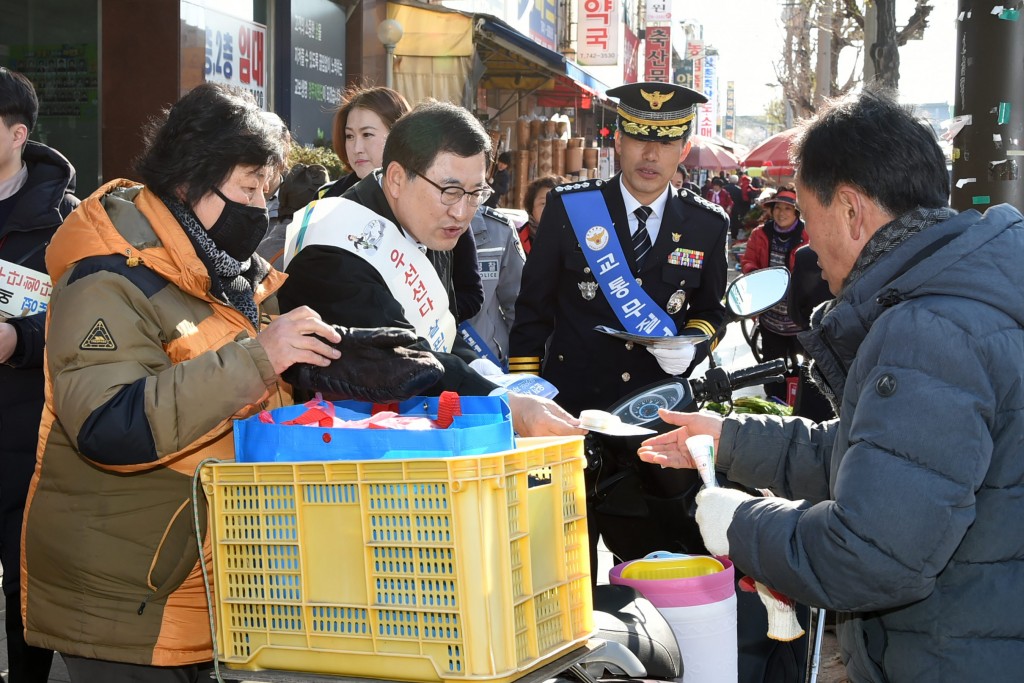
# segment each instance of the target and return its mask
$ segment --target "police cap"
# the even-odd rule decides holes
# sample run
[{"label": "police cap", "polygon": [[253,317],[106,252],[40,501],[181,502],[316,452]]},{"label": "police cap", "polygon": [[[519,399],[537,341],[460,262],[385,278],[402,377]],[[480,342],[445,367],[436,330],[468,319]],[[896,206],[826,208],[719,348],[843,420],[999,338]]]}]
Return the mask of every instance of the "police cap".
[{"label": "police cap", "polygon": [[617,108],[619,130],[625,134],[640,140],[659,141],[685,140],[691,134],[696,113],[696,105],[707,102],[707,97],[689,88],[672,84],[652,82],[642,82],[622,85],[607,91],[607,95],[620,99]]}]

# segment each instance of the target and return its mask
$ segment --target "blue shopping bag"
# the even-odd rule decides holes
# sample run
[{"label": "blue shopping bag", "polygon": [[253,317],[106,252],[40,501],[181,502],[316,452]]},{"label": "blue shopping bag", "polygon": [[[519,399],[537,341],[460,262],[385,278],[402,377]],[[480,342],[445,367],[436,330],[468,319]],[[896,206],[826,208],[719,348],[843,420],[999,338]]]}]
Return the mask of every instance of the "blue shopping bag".
[{"label": "blue shopping bag", "polygon": [[[456,416],[451,426],[445,429],[417,430],[385,429],[354,429],[280,424],[297,418],[310,409],[307,405],[288,406],[269,411],[274,422],[262,422],[258,415],[234,423],[235,461],[244,463],[352,460],[391,458],[433,458],[493,453],[514,449],[514,437],[510,410],[504,396],[460,396],[461,416]],[[418,416],[437,419],[438,397],[415,397],[399,404],[397,412],[403,416]],[[343,420],[365,419],[372,414],[373,404],[354,401],[333,402],[334,413]]]}]

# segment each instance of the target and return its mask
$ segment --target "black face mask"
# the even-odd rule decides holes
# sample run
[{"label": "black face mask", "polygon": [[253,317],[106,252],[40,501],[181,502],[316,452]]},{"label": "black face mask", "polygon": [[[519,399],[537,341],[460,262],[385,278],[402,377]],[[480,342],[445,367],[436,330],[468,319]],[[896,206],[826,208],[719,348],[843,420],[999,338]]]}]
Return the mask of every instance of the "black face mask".
[{"label": "black face mask", "polygon": [[266,234],[269,226],[269,213],[267,209],[243,204],[229,199],[215,187],[213,191],[226,203],[222,213],[207,233],[217,247],[233,258],[241,262],[251,257]]}]

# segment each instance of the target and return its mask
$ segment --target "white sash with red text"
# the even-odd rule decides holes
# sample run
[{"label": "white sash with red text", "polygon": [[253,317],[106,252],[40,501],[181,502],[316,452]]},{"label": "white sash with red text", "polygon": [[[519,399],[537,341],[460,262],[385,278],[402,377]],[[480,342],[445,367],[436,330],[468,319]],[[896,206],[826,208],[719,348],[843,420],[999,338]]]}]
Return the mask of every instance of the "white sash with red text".
[{"label": "white sash with red text", "polygon": [[284,263],[285,269],[302,248],[312,245],[339,247],[358,256],[371,265],[380,273],[391,293],[403,308],[406,318],[419,336],[428,340],[433,350],[450,352],[456,337],[456,320],[449,310],[449,299],[445,288],[428,257],[391,222],[369,209],[350,200],[334,197],[313,201],[297,214],[286,232]]}]

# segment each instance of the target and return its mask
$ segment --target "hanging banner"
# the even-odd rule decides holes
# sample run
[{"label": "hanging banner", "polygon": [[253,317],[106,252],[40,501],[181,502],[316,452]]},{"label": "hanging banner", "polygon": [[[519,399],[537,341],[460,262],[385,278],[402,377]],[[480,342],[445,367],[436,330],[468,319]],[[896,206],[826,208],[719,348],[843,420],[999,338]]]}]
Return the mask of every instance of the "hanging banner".
[{"label": "hanging banner", "polygon": [[691,60],[698,60],[703,58],[704,54],[704,45],[703,41],[695,40],[687,41],[687,53],[685,58]]},{"label": "hanging banner", "polygon": [[577,62],[583,66],[614,65],[618,63],[619,53],[619,38],[621,19],[621,0],[580,0],[578,14],[578,24],[577,41],[578,45]]},{"label": "hanging banner", "polygon": [[704,58],[700,58],[692,60],[693,67],[692,72],[692,88],[698,92],[703,92],[704,84]]},{"label": "hanging banner", "polygon": [[734,97],[735,85],[734,81],[727,81],[726,108],[723,129],[723,136],[731,140],[735,140],[735,102]]},{"label": "hanging banner", "polygon": [[635,83],[638,79],[638,71],[640,40],[636,34],[627,26],[624,35],[623,83]]},{"label": "hanging banner", "polygon": [[646,29],[645,52],[645,81],[665,83],[670,82],[671,76],[671,25],[656,26],[648,25]]},{"label": "hanging banner", "polygon": [[717,55],[707,54],[703,60],[702,87],[701,92],[708,98],[708,102],[700,105],[698,113],[698,126],[697,133],[703,137],[711,138],[716,134],[717,124]]}]

